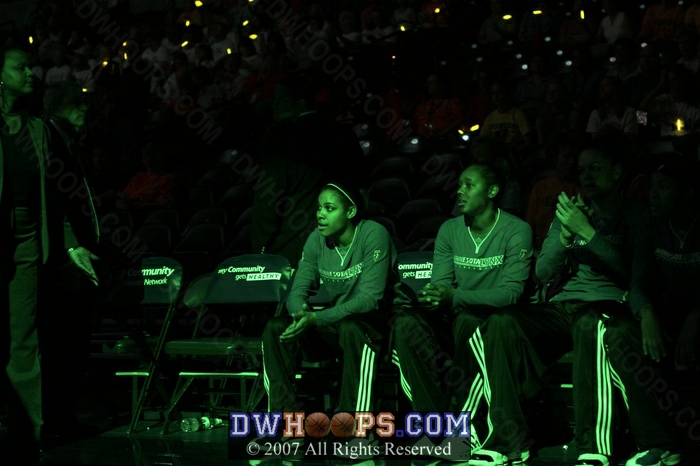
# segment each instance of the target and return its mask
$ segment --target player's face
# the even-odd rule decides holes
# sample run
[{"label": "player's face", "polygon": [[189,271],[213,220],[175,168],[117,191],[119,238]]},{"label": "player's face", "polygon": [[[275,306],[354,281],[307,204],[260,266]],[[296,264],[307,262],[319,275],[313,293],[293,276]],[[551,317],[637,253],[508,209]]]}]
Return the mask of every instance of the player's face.
[{"label": "player's face", "polygon": [[457,192],[458,204],[458,208],[462,214],[476,215],[484,210],[486,206],[490,204],[492,200],[489,196],[490,187],[477,168],[473,166],[466,169],[461,175],[459,181],[459,188]]},{"label": "player's face", "polygon": [[320,193],[318,199],[317,220],[319,233],[324,237],[333,236],[340,236],[350,225],[349,213],[344,206],[339,194],[332,190],[325,190]]},{"label": "player's face", "polygon": [[653,173],[650,180],[649,203],[651,213],[654,217],[661,218],[667,218],[678,204],[680,199],[680,194],[676,183],[667,175],[659,173]]},{"label": "player's face", "polygon": [[616,186],[621,174],[621,169],[619,165],[615,165],[599,152],[592,150],[585,150],[579,155],[578,162],[578,171],[580,183],[587,197],[593,199],[605,197],[615,190]]}]

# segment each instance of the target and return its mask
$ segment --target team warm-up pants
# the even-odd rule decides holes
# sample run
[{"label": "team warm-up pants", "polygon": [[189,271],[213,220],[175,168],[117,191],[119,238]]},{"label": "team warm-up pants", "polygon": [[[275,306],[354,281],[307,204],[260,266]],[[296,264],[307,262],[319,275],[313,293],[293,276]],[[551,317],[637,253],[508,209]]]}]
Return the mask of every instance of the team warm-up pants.
[{"label": "team warm-up pants", "polygon": [[347,412],[370,411],[376,409],[374,395],[376,375],[380,359],[380,344],[381,336],[379,324],[370,316],[352,315],[330,325],[308,329],[294,342],[280,342],[280,336],[292,322],[292,318],[288,316],[278,316],[271,320],[265,327],[262,338],[264,385],[268,395],[268,412],[304,411],[304,407],[299,405],[294,384],[295,375],[303,357],[311,362],[326,360],[332,357],[340,357],[342,366],[342,382],[337,410]]},{"label": "team warm-up pants", "polygon": [[[2,287],[2,325],[3,362],[10,386],[10,418],[12,434],[18,437],[12,442],[24,442],[38,441],[42,424],[42,401],[40,359],[37,320],[37,307],[39,272],[41,261],[38,227],[38,215],[34,215],[29,208],[13,208],[11,215],[11,238],[4,237],[2,261],[0,276]],[[14,446],[21,450],[19,443],[15,443]]]},{"label": "team warm-up pants", "polygon": [[[443,412],[448,411],[473,411],[478,403],[481,393],[481,377],[478,373],[479,367],[468,344],[470,338],[490,311],[483,308],[464,309],[454,313],[421,308],[398,309],[394,322],[391,339],[392,361],[399,369],[400,384],[413,409],[419,411]],[[446,365],[445,361],[452,361],[451,365]]]},{"label": "team warm-up pants", "polygon": [[[644,451],[653,448],[659,448],[677,453],[680,449],[679,441],[675,434],[673,419],[669,414],[678,411],[676,404],[679,400],[670,383],[661,375],[660,366],[649,357],[644,357],[640,322],[629,315],[612,318],[608,323],[604,341],[612,369],[612,376],[618,381],[628,408],[632,432],[640,450]],[[665,358],[673,364],[673,352]]]},{"label": "team warm-up pants", "polygon": [[481,438],[473,438],[474,448],[498,451],[504,454],[520,453],[530,449],[532,444],[526,419],[521,407],[522,400],[535,394],[540,386],[540,376],[566,353],[573,350],[573,399],[575,415],[575,439],[579,454],[596,453],[611,456],[612,419],[613,409],[612,376],[603,343],[605,329],[601,317],[630,312],[625,304],[615,301],[584,302],[578,301],[566,301],[506,307],[490,317],[475,333],[470,343],[484,375],[484,399],[488,407],[487,430]]}]

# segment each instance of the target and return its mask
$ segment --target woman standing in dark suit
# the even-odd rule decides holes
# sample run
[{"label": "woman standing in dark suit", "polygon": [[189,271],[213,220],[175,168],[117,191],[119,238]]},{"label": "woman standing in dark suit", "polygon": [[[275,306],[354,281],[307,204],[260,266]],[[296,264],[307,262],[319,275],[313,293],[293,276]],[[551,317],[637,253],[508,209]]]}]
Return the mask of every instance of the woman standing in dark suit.
[{"label": "woman standing in dark suit", "polygon": [[[75,382],[83,377],[85,364],[89,356],[90,338],[98,290],[91,276],[82,273],[66,255],[58,254],[51,257],[42,274],[42,292],[71,309],[69,313],[50,312],[51,303],[45,303],[46,312],[40,311],[40,339],[42,350],[43,419],[44,423],[42,435],[44,447],[74,438],[86,432],[85,426],[80,426],[77,417],[78,392],[75,388]],[[81,158],[80,133],[85,124],[87,109],[87,94],[76,81],[58,81],[47,87],[43,96],[45,120],[49,135],[51,148],[51,156],[47,173],[62,201],[62,208],[78,243],[95,252],[99,251],[100,230],[97,210],[100,206],[100,199],[93,196]]]},{"label": "woman standing in dark suit", "polygon": [[48,165],[49,143],[46,127],[41,119],[30,116],[19,110],[18,99],[33,92],[34,82],[27,55],[20,49],[11,48],[0,52],[0,105],[2,120],[0,127],[0,261],[0,301],[2,356],[10,386],[10,439],[12,447],[25,458],[37,456],[42,424],[42,403],[39,341],[37,329],[37,308],[40,271],[51,255],[67,253],[76,266],[95,280],[96,276],[91,264],[95,256],[79,244],[64,214],[53,187],[48,181]]}]

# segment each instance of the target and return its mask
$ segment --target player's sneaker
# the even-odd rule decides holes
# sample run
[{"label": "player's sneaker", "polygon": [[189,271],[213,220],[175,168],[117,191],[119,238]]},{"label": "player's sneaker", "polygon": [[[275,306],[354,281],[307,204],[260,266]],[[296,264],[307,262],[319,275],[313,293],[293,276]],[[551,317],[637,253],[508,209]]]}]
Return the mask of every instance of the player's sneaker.
[{"label": "player's sneaker", "polygon": [[681,460],[681,455],[678,453],[674,453],[657,448],[654,448],[649,450],[638,453],[626,462],[626,466],[671,466],[679,464]]},{"label": "player's sneaker", "polygon": [[610,462],[608,457],[604,455],[595,453],[587,453],[579,455],[575,466],[609,466]]},{"label": "player's sneaker", "polygon": [[521,465],[527,462],[530,457],[529,451],[519,452],[506,455],[495,451],[483,449],[480,449],[473,452],[471,458],[468,463],[471,466],[494,466],[517,465]]}]

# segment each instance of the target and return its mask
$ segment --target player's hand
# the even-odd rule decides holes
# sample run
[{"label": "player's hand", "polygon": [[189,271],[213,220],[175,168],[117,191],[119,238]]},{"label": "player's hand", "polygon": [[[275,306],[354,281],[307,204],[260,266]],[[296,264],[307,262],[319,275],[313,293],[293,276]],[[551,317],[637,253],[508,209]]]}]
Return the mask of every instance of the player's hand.
[{"label": "player's hand", "polygon": [[655,362],[660,362],[661,358],[666,356],[666,350],[662,328],[655,311],[653,307],[649,306],[644,306],[641,311],[642,319],[641,318],[642,338],[642,343],[644,354],[650,356]]},{"label": "player's hand", "polygon": [[427,306],[427,307],[436,309],[447,306],[451,308],[454,294],[454,290],[450,287],[440,284],[432,284],[428,283],[418,294],[418,302]]},{"label": "player's hand", "polygon": [[562,224],[562,231],[566,231],[573,236],[578,235],[587,240],[594,235],[595,231],[588,220],[587,211],[581,200],[578,196],[568,197],[563,191],[558,197],[558,201],[555,214]]},{"label": "player's hand", "polygon": [[301,311],[293,316],[294,320],[292,324],[284,331],[280,337],[280,341],[284,342],[293,340],[298,337],[307,329],[316,325],[317,321],[317,317],[316,313],[310,311],[307,304],[302,304],[302,311]]}]

